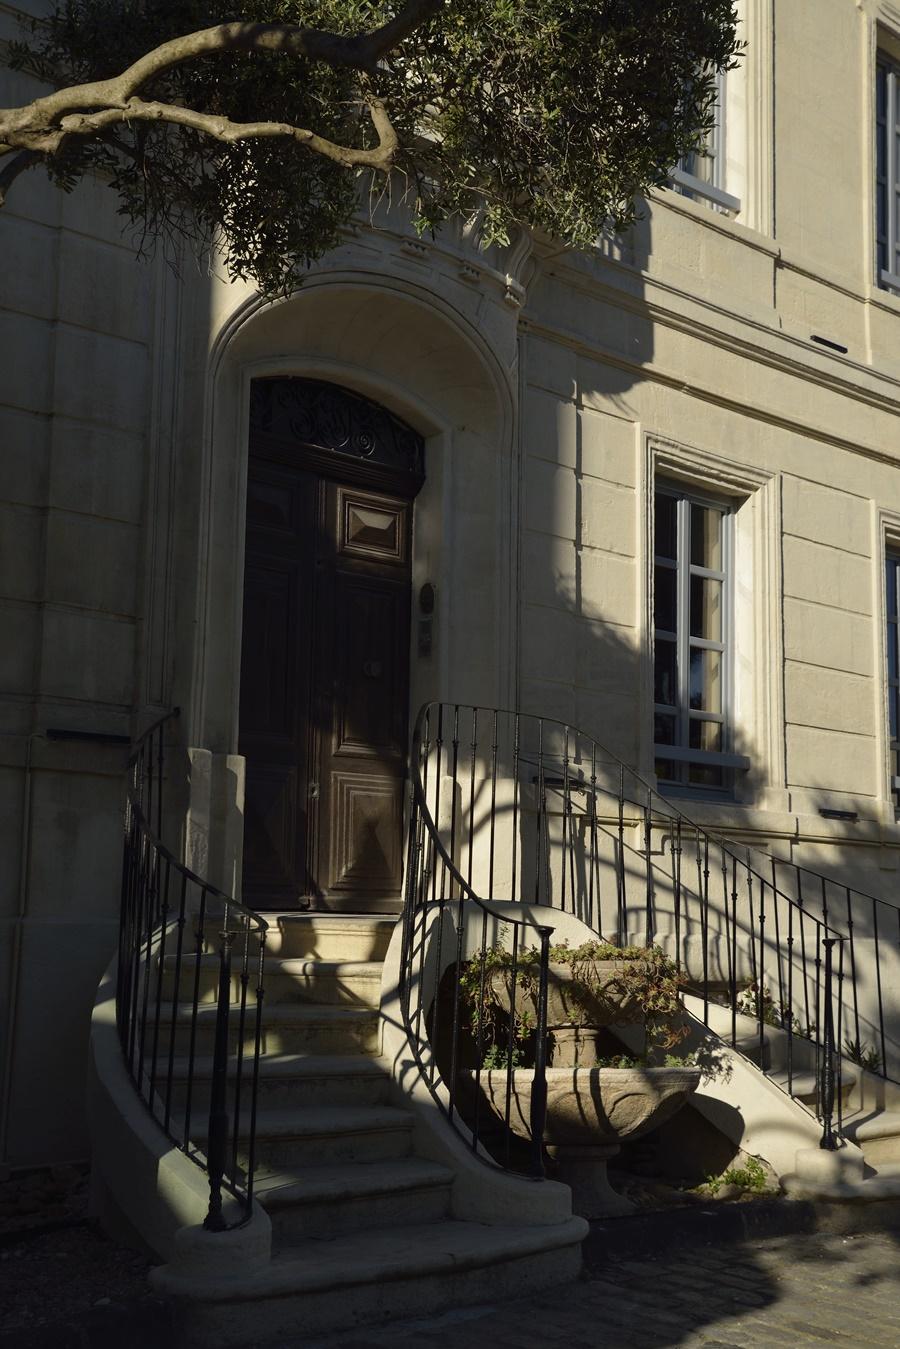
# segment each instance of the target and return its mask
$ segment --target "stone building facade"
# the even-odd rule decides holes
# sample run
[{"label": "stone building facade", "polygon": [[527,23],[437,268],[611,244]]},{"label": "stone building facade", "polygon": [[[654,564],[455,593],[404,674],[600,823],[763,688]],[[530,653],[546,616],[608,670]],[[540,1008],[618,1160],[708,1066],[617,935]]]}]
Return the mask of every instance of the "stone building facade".
[{"label": "stone building facade", "polygon": [[[409,710],[432,697],[528,710],[580,725],[648,777],[668,781],[697,819],[891,900],[897,893],[900,839],[889,705],[896,669],[896,593],[888,560],[900,551],[900,10],[890,0],[742,1],[746,59],[725,81],[714,169],[701,163],[653,196],[635,230],[582,256],[528,237],[483,253],[463,228],[419,240],[399,207],[354,225],[291,298],[272,304],[194,260],[139,262],[100,182],[63,196],[36,173],[21,179],[2,214],[0,561],[0,985],[4,1163],[19,1166],[85,1157],[84,1084],[92,994],[116,944],[125,738],[175,704],[191,779],[183,832],[191,862],[227,890],[240,887],[245,783],[240,721],[248,432],[252,381],[288,377],[334,384],[386,409],[424,440],[424,481],[411,509]],[[692,551],[690,520],[713,520],[706,555]],[[4,101],[28,96],[26,81],[9,76]],[[18,12],[6,5],[0,23],[8,35]]]}]

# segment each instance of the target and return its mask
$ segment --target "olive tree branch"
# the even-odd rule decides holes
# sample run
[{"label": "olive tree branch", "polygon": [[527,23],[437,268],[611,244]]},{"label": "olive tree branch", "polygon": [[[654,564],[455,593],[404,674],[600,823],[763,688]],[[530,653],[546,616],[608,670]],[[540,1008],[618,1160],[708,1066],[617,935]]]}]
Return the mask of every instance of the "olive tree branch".
[{"label": "olive tree branch", "polygon": [[376,147],[366,149],[338,144],[310,130],[282,122],[264,121],[240,123],[218,114],[205,114],[177,105],[132,98],[122,107],[107,108],[91,113],[77,113],[62,117],[57,130],[46,133],[43,139],[44,153],[55,154],[68,136],[90,137],[99,136],[115,125],[143,122],[161,122],[186,127],[225,143],[251,139],[281,138],[290,139],[346,168],[367,167],[388,172],[398,147],[397,135],[380,100],[370,99],[368,107],[380,141]]},{"label": "olive tree branch", "polygon": [[[236,22],[221,24],[161,43],[114,78],[61,88],[20,108],[0,109],[0,157],[25,149],[44,156],[56,153],[65,134],[89,135],[120,120],[129,120],[139,115],[193,126],[223,140],[249,135],[279,135],[291,137],[349,167],[374,162],[378,168],[389,161],[385,146],[395,139],[382,106],[368,105],[380,137],[379,150],[372,152],[337,146],[314,133],[285,124],[260,123],[239,133],[226,119],[190,114],[201,121],[187,121],[188,110],[168,105],[135,102],[139,91],[148,83],[183,63],[204,57],[233,52],[279,53],[373,74],[382,58],[438,12],[444,0],[406,0],[396,16],[372,32],[349,35],[291,25]],[[91,126],[90,114],[100,114],[99,122]],[[168,108],[166,115],[148,108]]]}]

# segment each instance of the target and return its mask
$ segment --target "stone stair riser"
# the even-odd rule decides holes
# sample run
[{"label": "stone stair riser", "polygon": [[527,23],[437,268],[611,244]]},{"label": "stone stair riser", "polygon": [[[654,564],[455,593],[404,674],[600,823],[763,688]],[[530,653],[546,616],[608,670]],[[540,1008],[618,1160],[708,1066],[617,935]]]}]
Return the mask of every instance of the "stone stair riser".
[{"label": "stone stair riser", "polygon": [[[373,1017],[352,1022],[299,1024],[288,1022],[263,1024],[261,1039],[261,1053],[270,1055],[285,1054],[318,1053],[330,1055],[376,1055],[380,1049],[380,1031],[377,1018]],[[195,1048],[196,1057],[207,1057],[212,1054],[215,1034],[214,1017],[197,1026]],[[188,1055],[190,1048],[190,1024],[178,1024],[175,1035],[175,1052],[177,1056]],[[248,1013],[243,1034],[243,1051],[245,1055],[252,1054],[255,1042],[255,1029],[252,1016]],[[229,1041],[229,1054],[236,1054],[238,1042],[237,1028],[233,1027]],[[160,1044],[165,1046],[168,1054],[168,1026],[161,1021]]]},{"label": "stone stair riser", "polygon": [[[265,946],[266,957],[353,961],[383,961],[392,935],[393,922],[325,923],[320,919],[286,923],[281,927],[271,920]],[[216,951],[215,937],[211,935],[204,944],[204,949],[211,953]],[[250,949],[254,956],[258,949],[258,943],[251,938]]]},{"label": "stone stair riser", "polygon": [[[380,976],[366,973],[334,975],[330,973],[290,974],[282,973],[274,967],[266,970],[264,982],[265,1000],[267,1005],[283,1002],[299,1002],[321,1005],[348,1005],[376,1009],[379,1003],[381,983]],[[218,996],[218,975],[214,968],[203,966],[198,981],[198,999],[204,1005],[215,1004]],[[178,985],[179,1001],[191,1001],[194,994],[194,971],[183,967]],[[167,1001],[172,999],[175,991],[174,973],[167,970],[162,982],[162,998]],[[241,999],[242,985],[238,972],[231,975],[231,1000],[237,1002]],[[247,1006],[256,1004],[256,973],[254,969],[247,990]]]},{"label": "stone stair riser", "polygon": [[[256,1174],[259,1179],[294,1166],[311,1166],[350,1161],[371,1162],[408,1156],[411,1148],[411,1130],[407,1127],[366,1132],[294,1137],[290,1136],[258,1136],[256,1142]],[[240,1166],[246,1165],[247,1157],[243,1144],[239,1143],[238,1158]]]},{"label": "stone stair riser", "polygon": [[[386,1102],[388,1093],[387,1077],[303,1078],[267,1077],[263,1071],[259,1079],[258,1103],[261,1109],[293,1107],[302,1108],[329,1106],[375,1106]],[[191,1100],[204,1106],[208,1105],[211,1087],[209,1079],[196,1079]],[[183,1081],[173,1082],[173,1100],[176,1107],[183,1105],[187,1094],[187,1083]],[[246,1081],[248,1069],[245,1061],[243,1075]],[[233,1083],[234,1069],[229,1073],[229,1081]]]},{"label": "stone stair riser", "polygon": [[446,1184],[376,1196],[354,1196],[344,1199],[269,1208],[276,1243],[286,1243],[312,1238],[328,1238],[370,1229],[437,1222],[448,1215],[449,1210],[450,1182]]},{"label": "stone stair riser", "polygon": [[881,1137],[865,1139],[861,1144],[865,1162],[876,1168],[886,1163],[900,1162],[900,1135],[889,1135]]},{"label": "stone stair riser", "polygon": [[192,1304],[187,1323],[191,1345],[197,1349],[243,1349],[265,1337],[293,1339],[301,1325],[304,1337],[410,1316],[412,1309],[418,1317],[500,1299],[527,1289],[532,1292],[547,1288],[564,1287],[577,1277],[581,1267],[580,1243],[510,1261],[494,1261],[479,1268],[455,1268],[436,1274],[397,1278],[270,1299]]}]

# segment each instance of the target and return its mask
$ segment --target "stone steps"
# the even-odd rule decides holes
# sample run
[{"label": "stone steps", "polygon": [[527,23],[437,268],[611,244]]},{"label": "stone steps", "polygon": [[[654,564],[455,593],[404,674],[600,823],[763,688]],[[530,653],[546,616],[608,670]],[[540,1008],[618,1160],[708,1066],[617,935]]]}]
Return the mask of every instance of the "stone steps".
[{"label": "stone steps", "polygon": [[[330,1005],[281,1002],[263,1005],[261,1051],[265,1055],[320,1053],[328,1055],[378,1053],[380,1048],[380,1029],[378,1012],[374,1009]],[[193,1030],[196,1054],[206,1056],[211,1053],[214,1039],[217,1008],[213,1002],[198,1007],[195,1017],[189,1004],[162,1003],[160,1010],[160,1044],[168,1048],[170,1023],[175,1019],[175,1053],[180,1056],[189,1054]],[[248,1007],[244,1019],[242,1042],[245,1055],[253,1052],[255,1041],[255,1008]],[[241,1020],[239,1004],[231,1004],[230,1050],[236,1054]]]},{"label": "stone steps", "polygon": [[[260,1060],[258,1096],[259,1107],[298,1106],[376,1105],[385,1102],[389,1085],[388,1068],[373,1057],[353,1054],[328,1055],[311,1052],[304,1054],[263,1055]],[[198,1107],[208,1105],[213,1063],[211,1056],[195,1060],[191,1099]],[[178,1058],[173,1065],[173,1104],[183,1107],[187,1094],[188,1058]],[[233,1082],[237,1067],[236,1058],[229,1059],[229,1080]],[[245,1058],[241,1068],[245,1076],[249,1070],[249,1061]]]},{"label": "stone steps", "polygon": [[[382,963],[377,961],[318,960],[307,957],[271,957],[265,961],[264,974],[265,1000],[270,1003],[302,1001],[315,1004],[348,1005],[377,1008],[380,993]],[[179,997],[192,999],[196,980],[199,998],[204,1005],[216,1002],[218,995],[219,959],[215,953],[204,953],[197,960],[194,955],[183,957],[179,983]],[[164,957],[163,996],[172,999],[176,962],[174,955]],[[235,1002],[241,999],[241,979],[240,960],[232,959],[231,999]],[[257,971],[255,961],[250,962],[246,1004],[255,1006]]]},{"label": "stone steps", "polygon": [[[346,961],[383,962],[397,921],[397,916],[309,913],[295,911],[286,913],[268,912],[263,916],[268,925],[265,945],[266,957]],[[251,938],[251,949],[257,949],[256,938]]]},{"label": "stone steps", "polygon": [[278,1247],[310,1237],[329,1238],[367,1229],[422,1224],[438,1221],[447,1215],[453,1173],[444,1166],[410,1156],[392,1161],[345,1163],[333,1166],[303,1166],[272,1173],[256,1185],[255,1196],[271,1217]]},{"label": "stone steps", "polygon": [[[264,1327],[266,1338],[368,1323],[408,1313],[411,1306],[425,1312],[575,1278],[585,1226],[581,1219],[559,1220],[554,1226],[490,1226],[450,1218],[455,1171],[415,1153],[414,1114],[394,1097],[389,1066],[379,1060],[382,961],[396,921],[378,916],[272,914],[267,953],[255,1143],[254,1195],[272,1223],[273,1258],[240,1270],[183,1273],[177,1259],[153,1276],[160,1288],[186,1302],[192,1344],[222,1346],[251,1344]],[[186,1050],[195,1023],[191,1136],[204,1145],[211,1084],[217,959],[211,950],[198,959],[203,1002],[194,1016],[189,1004],[168,1002],[161,1007],[161,1042],[168,1054],[168,1031],[174,1022],[177,1051],[172,1073],[176,1105],[184,1107],[190,1065]],[[239,1167],[247,1166],[250,1080],[256,1009],[248,997],[243,1035],[242,1092],[237,1158]],[[232,1094],[240,1010],[233,1004],[229,1090]],[[193,993],[194,970],[182,972],[181,995]],[[167,958],[163,968],[172,989],[174,962]]]},{"label": "stone steps", "polygon": [[200,1349],[255,1344],[264,1325],[266,1337],[308,1335],[408,1316],[412,1308],[420,1316],[455,1307],[503,1299],[523,1291],[564,1286],[578,1276],[585,1225],[582,1219],[573,1218],[551,1226],[493,1226],[450,1219],[434,1223],[364,1231],[327,1240],[309,1239],[296,1242],[266,1264],[237,1277],[233,1268],[218,1277],[201,1278],[189,1273],[180,1275],[174,1264],[153,1272],[152,1281],[159,1290],[188,1302],[190,1343]]},{"label": "stone steps", "polygon": [[865,1110],[843,1115],[843,1132],[862,1149],[866,1164],[872,1167],[882,1176],[891,1165],[897,1166],[897,1174],[900,1175],[900,1112],[885,1110],[874,1111]]}]

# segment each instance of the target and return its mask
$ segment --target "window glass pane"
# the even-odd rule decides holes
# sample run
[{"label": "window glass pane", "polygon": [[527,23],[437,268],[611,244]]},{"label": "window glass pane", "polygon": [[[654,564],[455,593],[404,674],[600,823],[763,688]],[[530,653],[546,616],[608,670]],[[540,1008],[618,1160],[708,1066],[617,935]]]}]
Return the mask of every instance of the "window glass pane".
[{"label": "window glass pane", "polygon": [[714,570],[722,570],[721,524],[722,512],[692,503],[691,508],[691,564]]},{"label": "window glass pane", "polygon": [[892,557],[887,560],[886,575],[886,606],[888,619],[893,619],[897,617],[897,564]]},{"label": "window glass pane", "polygon": [[898,658],[897,639],[898,633],[896,624],[889,622],[887,630],[887,641],[888,675],[890,680],[896,680],[898,677]]},{"label": "window glass pane", "polygon": [[722,709],[722,686],[723,656],[720,652],[701,649],[692,649],[690,655],[689,698],[692,710],[721,713]]},{"label": "window glass pane", "polygon": [[885,67],[879,66],[877,69],[876,82],[876,112],[878,118],[884,119],[886,115],[887,85],[887,72]]},{"label": "window glass pane", "polygon": [[674,706],[677,701],[677,652],[675,642],[657,638],[655,648],[654,685],[655,689],[654,702]]},{"label": "window glass pane", "polygon": [[677,558],[677,502],[675,498],[666,494],[656,494],[654,510],[655,519],[654,523],[655,537],[654,545],[656,555],[674,560]]},{"label": "window glass pane", "polygon": [[724,770],[718,767],[692,764],[688,766],[688,780],[691,785],[700,786],[707,788],[724,788]]},{"label": "window glass pane", "polygon": [[655,761],[655,773],[659,781],[674,782],[678,782],[678,766],[674,761],[657,759]]},{"label": "window glass pane", "polygon": [[722,585],[720,581],[692,575],[690,579],[690,632],[692,636],[717,641],[722,641]]},{"label": "window glass pane", "polygon": [[689,727],[690,748],[711,752],[723,752],[722,736],[723,727],[721,722],[701,720],[692,717]]},{"label": "window glass pane", "polygon": [[898,739],[898,689],[895,687],[890,687],[888,691],[889,717],[890,730],[889,735],[892,742]]},{"label": "window glass pane", "polygon": [[654,719],[654,742],[657,744],[672,745],[676,744],[676,717],[656,713]]},{"label": "window glass pane", "polygon": [[675,570],[657,566],[655,572],[654,623],[656,628],[675,632],[677,621],[676,592],[677,574]]}]

